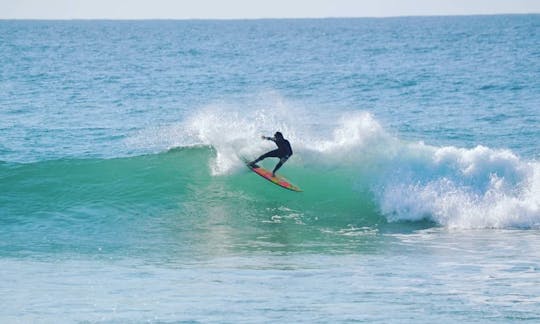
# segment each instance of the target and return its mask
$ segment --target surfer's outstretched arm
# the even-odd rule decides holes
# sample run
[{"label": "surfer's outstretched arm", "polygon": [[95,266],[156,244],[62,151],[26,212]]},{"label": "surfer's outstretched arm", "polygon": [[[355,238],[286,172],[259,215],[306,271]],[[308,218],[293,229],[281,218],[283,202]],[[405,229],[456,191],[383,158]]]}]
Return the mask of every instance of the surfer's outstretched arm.
[{"label": "surfer's outstretched arm", "polygon": [[261,138],[265,140],[269,140],[275,142],[276,142],[275,138],[271,137],[267,137],[263,135]]}]

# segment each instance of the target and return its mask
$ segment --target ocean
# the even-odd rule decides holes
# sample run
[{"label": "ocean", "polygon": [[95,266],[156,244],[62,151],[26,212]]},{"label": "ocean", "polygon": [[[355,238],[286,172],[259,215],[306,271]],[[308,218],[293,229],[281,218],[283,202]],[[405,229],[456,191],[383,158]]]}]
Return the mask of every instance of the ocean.
[{"label": "ocean", "polygon": [[[243,323],[275,322],[292,323],[502,323],[540,320],[540,15],[499,15],[491,16],[322,19],[139,21],[78,20],[68,21],[0,20],[0,321],[7,323],[56,323],[60,322]],[[300,193],[284,190],[248,171],[241,158],[254,158],[276,146],[260,137],[270,136],[280,130],[293,146],[294,154],[279,172],[304,190]],[[261,165],[272,169],[277,160],[268,158]]]}]

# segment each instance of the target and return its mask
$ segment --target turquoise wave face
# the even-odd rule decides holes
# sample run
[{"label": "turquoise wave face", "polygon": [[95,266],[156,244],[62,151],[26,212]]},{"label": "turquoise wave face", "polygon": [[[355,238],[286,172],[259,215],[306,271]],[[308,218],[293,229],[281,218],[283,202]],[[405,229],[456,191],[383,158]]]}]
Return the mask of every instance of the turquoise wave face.
[{"label": "turquoise wave face", "polygon": [[[324,210],[325,205],[336,207],[336,202],[346,210],[357,204],[358,195],[352,192],[345,173],[326,173],[323,177],[294,165],[287,168],[287,173],[294,174],[294,179],[310,188],[309,192],[303,195],[294,195],[256,177],[246,169],[229,175],[212,175],[210,165],[215,158],[215,150],[207,147],[174,149],[166,153],[113,159],[57,160],[25,164],[5,164],[1,167],[3,183],[2,209],[9,215],[29,217],[39,217],[45,214],[63,214],[68,217],[72,214],[78,214],[77,209],[83,207],[79,213],[84,215],[84,207],[92,207],[115,213],[115,208],[120,213],[134,212],[141,209],[148,210],[149,215],[153,209],[165,209],[177,206],[196,204],[202,210],[206,205],[225,204],[238,205],[245,197],[248,205],[253,201],[262,205],[280,198],[292,203],[296,201],[296,207],[305,210]],[[28,206],[22,202],[29,202]]]},{"label": "turquoise wave face", "polygon": [[[177,148],[166,153],[115,159],[58,160],[25,164],[4,163],[0,167],[1,189],[3,193],[0,202],[2,232],[14,234],[15,240],[6,244],[3,253],[20,253],[36,251],[50,253],[75,250],[82,253],[109,252],[141,253],[169,243],[175,247],[166,253],[183,251],[208,247],[204,239],[223,240],[218,244],[228,250],[269,248],[294,249],[295,245],[284,242],[279,231],[275,233],[271,230],[277,223],[297,233],[290,239],[317,250],[331,241],[377,232],[379,225],[387,223],[376,211],[368,195],[364,197],[345,188],[349,184],[339,175],[328,175],[317,180],[315,173],[292,166],[286,171],[310,190],[301,194],[284,190],[259,178],[247,169],[229,175],[212,176],[209,165],[216,155],[212,147]],[[258,238],[259,234],[270,229],[271,237]],[[141,242],[150,238],[157,240],[150,247]],[[327,243],[316,243],[322,235],[326,237]],[[198,251],[204,256],[212,251]]]}]

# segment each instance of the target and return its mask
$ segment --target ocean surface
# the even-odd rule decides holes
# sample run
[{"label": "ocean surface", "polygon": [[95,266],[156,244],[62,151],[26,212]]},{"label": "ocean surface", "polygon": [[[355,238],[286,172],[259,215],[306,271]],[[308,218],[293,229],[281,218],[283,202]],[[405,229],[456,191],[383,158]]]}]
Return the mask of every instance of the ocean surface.
[{"label": "ocean surface", "polygon": [[[364,19],[186,21],[0,21],[0,323],[106,322],[273,323],[477,323],[540,322],[540,15],[485,16]],[[280,130],[291,143],[295,153],[279,172],[304,190],[301,194],[284,190],[249,172],[240,158],[254,158],[276,146],[260,138]],[[278,160],[268,158],[261,164],[271,169]]]}]

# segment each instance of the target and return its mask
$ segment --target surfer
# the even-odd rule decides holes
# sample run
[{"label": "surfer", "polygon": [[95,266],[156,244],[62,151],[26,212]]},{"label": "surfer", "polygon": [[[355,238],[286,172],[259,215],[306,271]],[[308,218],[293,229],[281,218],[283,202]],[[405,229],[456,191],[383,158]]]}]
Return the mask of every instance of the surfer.
[{"label": "surfer", "polygon": [[275,172],[292,156],[293,152],[289,141],[284,138],[281,132],[277,131],[274,135],[274,137],[270,137],[262,136],[262,139],[269,140],[275,142],[278,148],[272,151],[266,153],[262,155],[255,160],[247,164],[253,167],[255,166],[257,162],[261,161],[266,158],[271,157],[275,157],[280,159],[275,167],[272,172],[272,176],[275,177]]}]

